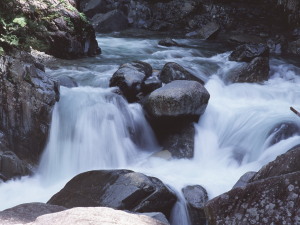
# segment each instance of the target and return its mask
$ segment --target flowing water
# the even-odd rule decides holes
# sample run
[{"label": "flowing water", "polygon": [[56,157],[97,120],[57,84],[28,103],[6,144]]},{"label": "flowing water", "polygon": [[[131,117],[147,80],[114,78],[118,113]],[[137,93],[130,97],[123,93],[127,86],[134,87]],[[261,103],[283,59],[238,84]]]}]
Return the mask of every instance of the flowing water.
[{"label": "flowing water", "polygon": [[[158,38],[124,38],[116,36],[97,36],[103,51],[101,56],[70,61],[62,61],[46,71],[54,77],[71,76],[80,86],[75,88],[61,88],[61,99],[54,109],[50,134],[48,144],[42,156],[40,165],[35,176],[0,184],[0,210],[25,202],[46,201],[72,177],[81,172],[94,169],[126,168],[159,178],[180,193],[183,186],[198,184],[207,189],[210,199],[231,189],[240,176],[249,171],[257,171],[264,165],[300,142],[300,135],[295,135],[271,145],[271,139],[281,130],[276,128],[290,123],[300,126],[300,119],[289,110],[290,106],[300,107],[300,68],[284,60],[273,58],[270,61],[271,68],[269,81],[259,84],[226,84],[224,81],[230,70],[242,64],[228,61],[229,52],[219,43],[209,43],[196,40],[176,39],[182,46],[166,48],[157,45]],[[206,82],[205,86],[212,96],[205,113],[195,125],[196,130],[195,141],[195,155],[193,159],[169,160],[149,156],[154,152],[161,150],[155,139],[151,129],[144,117],[142,107],[137,104],[129,104],[121,97],[114,93],[114,89],[108,88],[109,80],[120,64],[135,60],[142,60],[151,64],[154,69],[160,70],[166,62],[177,62]],[[182,200],[176,204],[173,214],[172,224],[188,224],[188,217]]]}]

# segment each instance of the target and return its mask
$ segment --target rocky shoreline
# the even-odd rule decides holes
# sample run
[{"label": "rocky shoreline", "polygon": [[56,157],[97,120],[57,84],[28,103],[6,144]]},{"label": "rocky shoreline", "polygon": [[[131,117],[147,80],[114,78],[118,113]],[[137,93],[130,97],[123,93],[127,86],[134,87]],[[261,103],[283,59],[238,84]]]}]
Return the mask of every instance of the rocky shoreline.
[{"label": "rocky shoreline", "polygon": [[[129,0],[117,1],[113,0],[101,1],[90,0],[66,1],[51,0],[40,4],[34,1],[30,4],[17,1],[12,3],[20,4],[15,13],[19,14],[21,9],[27,21],[34,20],[43,21],[45,32],[33,32],[33,37],[43,40],[43,46],[46,53],[59,58],[69,59],[95,55],[101,52],[95,37],[95,32],[111,32],[134,28],[165,32],[171,37],[184,32],[187,38],[216,39],[229,43],[234,50],[228,59],[244,64],[228,78],[227,83],[259,83],[269,79],[269,54],[287,54],[300,55],[300,20],[299,15],[300,3],[295,0],[233,1],[211,1],[199,0],[181,1],[175,0],[163,1]],[[47,204],[41,203],[32,203],[18,206],[0,212],[0,224],[47,224],[51,220],[55,224],[67,223],[77,224],[83,219],[94,224],[104,221],[110,224],[130,224],[124,221],[129,220],[134,224],[169,224],[170,213],[177,199],[173,190],[158,179],[128,170],[112,170],[110,171],[90,171],[78,175],[68,182],[64,188],[50,199]],[[58,81],[46,74],[41,55],[35,56],[24,49],[11,45],[0,39],[4,53],[0,55],[0,182],[34,173],[35,167],[45,146],[49,132],[52,112],[55,104],[59,99],[60,85],[65,81]],[[193,123],[200,119],[209,103],[210,95],[204,86],[205,82],[176,63],[170,61],[159,71],[155,71],[150,64],[138,60],[121,65],[110,80],[110,87],[118,87],[118,93],[130,102],[137,102],[141,104],[161,146],[174,158],[193,158],[195,128]],[[299,145],[263,167],[260,171],[247,174],[232,190],[208,201],[207,191],[198,184],[185,187],[182,191],[187,203],[191,224],[264,224],[275,223],[300,224],[299,185]],[[170,47],[179,45],[171,39],[163,40],[158,44]],[[86,22],[75,6],[90,19],[93,27]],[[57,5],[55,9],[48,9],[48,4]]]}]

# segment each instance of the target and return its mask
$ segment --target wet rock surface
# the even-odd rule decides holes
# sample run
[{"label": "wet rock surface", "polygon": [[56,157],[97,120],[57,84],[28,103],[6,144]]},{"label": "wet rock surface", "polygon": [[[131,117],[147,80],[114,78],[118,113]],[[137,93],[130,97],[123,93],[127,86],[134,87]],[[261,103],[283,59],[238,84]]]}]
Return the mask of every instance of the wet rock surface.
[{"label": "wet rock surface", "polygon": [[129,102],[133,102],[138,100],[137,96],[142,90],[142,84],[148,77],[152,75],[152,68],[150,64],[144,62],[138,61],[134,61],[136,62],[128,63],[124,64],[120,66],[118,70],[115,72],[110,80],[110,87],[115,87],[115,86],[119,87],[121,91],[125,97]]},{"label": "wet rock surface", "polygon": [[0,83],[1,81],[0,91],[1,95],[0,100],[0,129],[6,138],[7,148],[12,151],[22,160],[27,160],[30,162],[37,162],[41,152],[45,145],[50,125],[52,110],[55,103],[59,98],[59,86],[57,82],[35,66],[35,62],[33,58],[25,52],[18,55],[12,56],[0,56]]},{"label": "wet rock surface", "polygon": [[270,67],[269,66],[269,58],[265,57],[256,57],[249,63],[245,64],[242,66],[230,72],[229,77],[226,79],[230,82],[237,83],[257,83],[262,82],[268,80],[269,76]]},{"label": "wet rock surface", "polygon": [[99,206],[110,207],[116,209],[128,210],[134,212],[161,212],[168,217],[173,206],[176,201],[176,195],[158,179],[153,177],[149,177],[142,174],[127,170],[109,170],[107,171],[92,171],[80,174],[69,181],[63,189],[52,197],[48,202],[50,204],[60,205],[67,208],[80,207],[92,207]]},{"label": "wet rock surface", "polygon": [[27,163],[19,159],[14,153],[9,151],[6,151],[2,153],[0,151],[0,178],[4,181],[6,181],[10,179],[32,174],[32,170],[31,166]]},{"label": "wet rock surface", "polygon": [[205,211],[209,224],[285,224],[298,224],[300,216],[300,205],[299,196],[300,192],[299,181],[300,169],[298,163],[300,150],[298,145],[286,153],[277,157],[276,159],[265,166],[250,179],[249,183],[245,186],[236,188],[209,201],[205,207]]},{"label": "wet rock surface", "polygon": [[170,62],[165,64],[159,76],[160,80],[164,83],[170,83],[171,81],[178,80],[189,80],[196,81],[202,84],[204,84],[204,82],[198,77],[194,75],[178,64],[173,62]]},{"label": "wet rock surface", "polygon": [[259,57],[269,57],[269,50],[267,46],[263,44],[259,44],[255,45],[256,44],[246,44],[244,45],[239,46],[230,54],[229,59],[229,60],[233,61],[242,62],[251,62],[254,58]]},{"label": "wet rock surface", "polygon": [[205,204],[208,200],[208,196],[207,192],[202,186],[198,185],[194,185],[192,186],[187,186],[182,189],[183,194],[186,201],[190,218],[191,222],[192,225],[203,225],[207,224],[206,219],[205,213],[203,208]]},{"label": "wet rock surface", "polygon": [[168,47],[175,46],[179,46],[179,44],[177,42],[170,38],[165,38],[167,39],[160,40],[158,43],[159,45]]}]

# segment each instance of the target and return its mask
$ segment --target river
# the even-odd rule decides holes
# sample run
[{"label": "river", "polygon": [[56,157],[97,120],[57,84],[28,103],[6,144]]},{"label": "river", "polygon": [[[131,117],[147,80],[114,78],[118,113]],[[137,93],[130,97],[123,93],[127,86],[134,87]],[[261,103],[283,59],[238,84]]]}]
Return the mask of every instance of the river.
[{"label": "river", "polygon": [[[0,210],[27,202],[46,202],[55,193],[60,190],[69,179],[81,172],[94,169],[109,169],[126,168],[159,178],[179,192],[183,186],[199,184],[206,188],[210,199],[229,190],[244,173],[257,170],[294,146],[300,143],[300,135],[295,135],[272,145],[269,143],[285,124],[294,124],[300,127],[300,119],[289,110],[290,106],[300,107],[300,69],[290,61],[274,57],[270,58],[270,80],[260,84],[248,84],[244,83],[228,84],[224,81],[231,69],[241,65],[240,63],[228,61],[229,51],[223,44],[192,39],[176,39],[180,47],[166,47],[158,46],[159,37],[148,38],[140,37],[121,37],[117,35],[99,35],[97,39],[102,49],[102,55],[96,57],[68,61],[62,60],[47,69],[47,73],[55,77],[70,75],[80,86],[73,88],[61,87],[61,100],[56,104],[53,114],[50,136],[35,176],[0,184]],[[183,159],[166,160],[162,158],[150,157],[154,152],[161,150],[148,123],[144,117],[142,107],[137,104],[129,104],[121,97],[113,92],[113,88],[108,88],[110,78],[120,65],[134,60],[141,60],[151,64],[154,69],[160,70],[166,62],[177,62],[205,81],[205,85],[211,96],[208,106],[204,114],[195,125],[196,130],[195,141],[195,156],[192,160]],[[175,220],[174,224],[184,224]]]}]

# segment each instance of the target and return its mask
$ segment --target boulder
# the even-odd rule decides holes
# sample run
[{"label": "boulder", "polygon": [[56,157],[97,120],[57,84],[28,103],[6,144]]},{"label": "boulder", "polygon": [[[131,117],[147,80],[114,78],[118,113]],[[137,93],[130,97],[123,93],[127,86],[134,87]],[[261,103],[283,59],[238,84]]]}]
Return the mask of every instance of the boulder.
[{"label": "boulder", "polygon": [[272,162],[263,167],[249,182],[246,186],[236,188],[209,201],[205,207],[205,211],[209,224],[293,224],[300,224],[300,201],[298,200],[300,193],[300,188],[299,184],[300,180],[300,169],[299,165],[300,149],[298,145],[286,153],[278,157]]},{"label": "boulder", "polygon": [[215,37],[218,32],[220,28],[220,27],[217,23],[213,22],[210,22],[205,25],[199,30],[191,32],[186,35],[188,37],[197,37],[205,40],[212,39]]},{"label": "boulder", "polygon": [[179,44],[177,42],[170,38],[165,38],[167,39],[160,40],[158,43],[159,45],[168,47],[175,46],[179,46]]},{"label": "boulder", "polygon": [[196,81],[202,84],[204,84],[204,81],[203,81],[199,78],[188,71],[184,68],[178,64],[173,62],[170,62],[165,64],[159,76],[161,81],[164,83],[170,83],[171,81],[178,80],[191,80]]},{"label": "boulder", "polygon": [[173,118],[182,116],[183,117],[198,117],[203,114],[205,110],[209,100],[210,96],[208,92],[203,85],[195,81],[191,81],[177,80],[171,82],[160,88],[151,93],[145,104],[145,108],[149,115],[156,118],[163,117],[169,117]]},{"label": "boulder", "polygon": [[10,179],[12,178],[19,177],[27,175],[29,175],[32,173],[31,166],[25,162],[19,159],[13,152],[7,151],[6,152],[0,153],[0,173],[1,179],[5,181]]},{"label": "boulder", "polygon": [[265,57],[258,57],[253,59],[250,63],[246,64],[241,67],[230,72],[229,76],[227,79],[228,81],[236,83],[245,83],[245,82],[249,83],[253,83],[262,82],[266,80],[268,80],[270,67],[269,66],[269,58]]},{"label": "boulder", "polygon": [[35,66],[34,60],[26,53],[15,56],[0,56],[0,80],[1,84],[0,89],[0,130],[5,135],[7,142],[7,148],[15,153],[20,159],[32,162],[37,162],[47,140],[49,131],[52,112],[54,105],[59,98],[59,84],[49,76]]},{"label": "boulder", "polygon": [[63,189],[52,197],[48,202],[50,204],[60,205],[67,208],[80,207],[93,207],[97,206],[110,207],[116,209],[128,210],[134,212],[161,212],[168,217],[173,206],[176,201],[176,195],[158,179],[153,177],[149,177],[142,174],[127,170],[110,170],[106,171],[92,171],[83,173],[78,175],[69,181]]},{"label": "boulder", "polygon": [[1,211],[0,212],[0,224],[11,225],[23,224],[27,224],[36,220],[36,218],[42,215],[54,213],[66,210],[66,208],[59,206],[52,205],[43,203],[25,203],[27,204],[23,204]]},{"label": "boulder", "polygon": [[191,225],[207,225],[205,213],[203,208],[205,204],[208,200],[208,195],[206,191],[202,186],[198,185],[194,185],[192,186],[187,186],[182,189],[182,192],[186,201],[190,218],[191,222]]},{"label": "boulder", "polygon": [[141,92],[141,86],[144,81],[152,74],[152,68],[150,64],[144,62],[138,61],[134,61],[134,62],[121,65],[117,71],[115,72],[110,80],[110,87],[115,87],[115,86],[119,87],[125,97],[129,102],[133,102],[137,100],[137,94]]},{"label": "boulder", "polygon": [[240,177],[240,178],[233,187],[233,189],[238,187],[242,187],[246,186],[256,173],[256,172],[251,171],[244,174],[244,175]]},{"label": "boulder", "polygon": [[267,46],[263,44],[246,44],[244,45],[239,46],[230,54],[229,59],[230,61],[245,62],[249,62],[253,60],[254,58],[259,57],[268,57],[269,55],[269,50]]},{"label": "boulder", "polygon": [[39,217],[32,223],[27,225],[50,225],[48,224],[57,225],[65,224],[80,225],[102,224],[105,225],[169,225],[154,218],[144,215],[133,214],[126,212],[109,208],[101,207],[90,207],[88,208],[75,208],[67,210],[61,212],[53,213],[45,215]]},{"label": "boulder", "polygon": [[120,31],[125,29],[128,28],[128,20],[126,16],[120,11],[116,9],[116,10],[111,11],[104,14],[96,14],[92,19],[92,23],[95,28],[96,31],[102,33],[107,33],[115,31]]}]

